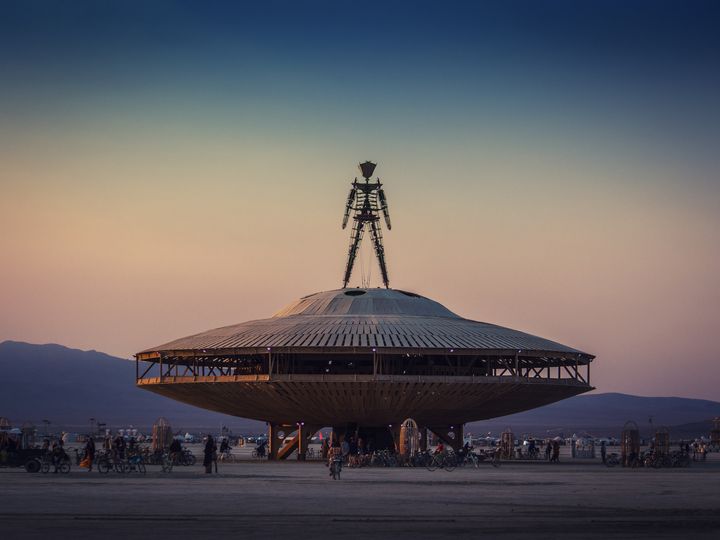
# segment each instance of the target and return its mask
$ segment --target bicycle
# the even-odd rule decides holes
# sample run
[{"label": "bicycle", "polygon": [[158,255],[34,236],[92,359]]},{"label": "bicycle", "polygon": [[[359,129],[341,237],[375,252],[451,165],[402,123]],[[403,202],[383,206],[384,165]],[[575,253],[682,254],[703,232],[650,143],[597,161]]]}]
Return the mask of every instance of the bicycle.
[{"label": "bicycle", "polygon": [[168,473],[172,472],[174,466],[182,463],[182,456],[177,452],[164,452],[161,457],[161,471],[164,473]]},{"label": "bicycle", "polygon": [[142,454],[136,453],[129,456],[125,464],[125,472],[129,473],[135,471],[142,474],[146,474],[146,468]]},{"label": "bicycle", "polygon": [[501,465],[500,456],[500,452],[496,449],[487,450],[480,450],[477,455],[479,462],[487,462],[495,468],[499,467]]},{"label": "bicycle", "polygon": [[605,464],[607,467],[611,468],[616,466],[620,464],[620,460],[618,454],[616,453],[611,453],[606,455]]},{"label": "bicycle", "polygon": [[183,449],[179,460],[179,464],[186,466],[194,466],[196,463],[196,458],[191,451],[187,449]]},{"label": "bicycle", "polygon": [[126,472],[126,464],[121,460],[118,457],[115,453],[106,451],[99,454],[96,460],[98,472],[106,474],[113,470],[118,474],[122,474]]},{"label": "bicycle", "polygon": [[444,453],[433,454],[432,461],[427,465],[427,469],[432,472],[439,468],[443,469],[449,472],[453,471],[457,466],[457,458],[454,453],[450,452],[442,452]]},{"label": "bicycle", "polygon": [[50,452],[43,455],[40,461],[40,472],[46,474],[50,472],[50,467],[54,467],[54,473],[69,474],[71,467],[71,461],[69,456],[63,451],[62,453],[54,456]]}]

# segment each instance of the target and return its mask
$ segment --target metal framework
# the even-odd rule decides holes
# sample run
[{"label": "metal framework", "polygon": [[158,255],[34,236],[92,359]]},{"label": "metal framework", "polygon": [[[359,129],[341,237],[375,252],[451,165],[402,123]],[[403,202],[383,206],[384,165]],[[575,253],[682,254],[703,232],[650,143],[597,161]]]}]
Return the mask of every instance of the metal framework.
[{"label": "metal framework", "polygon": [[353,182],[348,198],[341,228],[346,229],[351,210],[354,212],[353,218],[354,222],[351,237],[348,253],[348,258],[342,288],[346,288],[350,280],[358,249],[363,237],[365,230],[369,229],[380,268],[382,279],[385,287],[389,289],[389,280],[385,257],[379,213],[383,214],[388,230],[392,229],[386,197],[380,181],[371,182],[370,178],[375,170],[376,164],[369,161],[359,164],[364,181],[358,182],[357,177]]},{"label": "metal framework", "polygon": [[431,377],[511,378],[518,380],[572,381],[582,385],[590,386],[590,363],[593,358],[582,354],[570,354],[562,356],[544,356],[541,352],[529,351],[521,355],[518,351],[446,352],[437,351],[413,352],[384,351],[380,349],[344,351],[334,351],[330,348],[316,353],[301,352],[261,351],[244,353],[236,351],[213,351],[211,355],[198,351],[143,352],[136,355],[136,379],[139,384],[148,378],[163,383],[163,378],[202,377],[222,376],[227,377],[264,375],[269,377],[296,376],[299,381],[305,376],[325,378],[329,380],[336,375],[359,377],[397,376],[418,378]]}]

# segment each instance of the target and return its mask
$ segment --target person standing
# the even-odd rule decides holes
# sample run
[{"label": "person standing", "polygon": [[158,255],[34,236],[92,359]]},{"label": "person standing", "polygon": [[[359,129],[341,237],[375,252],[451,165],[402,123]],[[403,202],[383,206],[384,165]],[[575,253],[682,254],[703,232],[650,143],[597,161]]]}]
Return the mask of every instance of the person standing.
[{"label": "person standing", "polygon": [[340,446],[341,446],[341,450],[344,462],[347,462],[348,456],[350,452],[350,446],[348,440],[344,437]]},{"label": "person standing", "polygon": [[605,464],[606,464],[606,444],[604,440],[602,441],[601,442],[601,455],[602,463]]},{"label": "person standing", "polygon": [[218,472],[218,447],[215,440],[213,442],[213,448],[212,459],[214,468],[216,475]]},{"label": "person standing", "polygon": [[96,451],[95,444],[94,440],[92,436],[88,436],[87,441],[85,447],[85,459],[87,459],[88,465],[88,472],[92,472],[92,467],[95,456]]},{"label": "person standing", "polygon": [[560,448],[559,441],[555,440],[552,443],[552,455],[551,462],[558,463],[559,463],[559,456]]},{"label": "person standing", "polygon": [[117,457],[121,460],[125,459],[126,442],[124,436],[119,433],[118,434],[113,442],[113,446],[115,450]]},{"label": "person standing", "polygon": [[326,438],[322,440],[321,447],[321,453],[323,461],[326,461],[328,457],[329,448],[328,439]]},{"label": "person standing", "polygon": [[204,451],[204,457],[203,464],[205,468],[205,474],[212,474],[213,456],[215,452],[215,446],[213,437],[208,433],[206,440]]}]

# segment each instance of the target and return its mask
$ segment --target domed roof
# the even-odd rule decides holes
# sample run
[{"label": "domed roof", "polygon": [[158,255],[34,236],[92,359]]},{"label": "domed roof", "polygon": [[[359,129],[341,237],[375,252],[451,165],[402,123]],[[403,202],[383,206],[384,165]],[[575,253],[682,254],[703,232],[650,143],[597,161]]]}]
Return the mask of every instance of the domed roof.
[{"label": "domed roof", "polygon": [[441,304],[417,294],[400,290],[375,288],[371,289],[356,289],[335,290],[317,293],[306,296],[288,305],[276,313],[273,317],[284,317],[298,315],[312,315],[316,316],[331,315],[396,315],[442,317],[460,318]]},{"label": "domed roof", "polygon": [[593,357],[583,352],[552,341],[504,327],[462,318],[437,302],[414,293],[390,289],[339,289],[306,296],[278,311],[272,318],[247,322],[215,329],[181,339],[144,351],[140,355],[155,353],[177,354],[181,351],[197,351],[198,355],[230,353],[255,353],[270,350],[278,352],[311,353],[336,352],[360,352],[364,348],[387,352],[462,351],[475,354],[519,350],[525,355],[556,357],[574,356]]}]

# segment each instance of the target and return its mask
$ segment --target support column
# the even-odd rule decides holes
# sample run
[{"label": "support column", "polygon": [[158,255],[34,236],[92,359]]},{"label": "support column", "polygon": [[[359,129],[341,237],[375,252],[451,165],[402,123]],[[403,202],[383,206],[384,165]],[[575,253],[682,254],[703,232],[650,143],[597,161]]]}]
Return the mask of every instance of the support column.
[{"label": "support column", "polygon": [[268,426],[268,460],[272,461],[277,460],[278,453],[281,443],[277,436],[279,430],[277,425],[269,423]]},{"label": "support column", "polygon": [[298,428],[298,442],[297,457],[298,461],[305,461],[307,450],[311,441],[312,436],[319,431],[319,427],[301,424]]},{"label": "support column", "polygon": [[394,446],[394,453],[399,455],[400,451],[400,435],[402,423],[395,423],[389,426],[392,437]]}]

